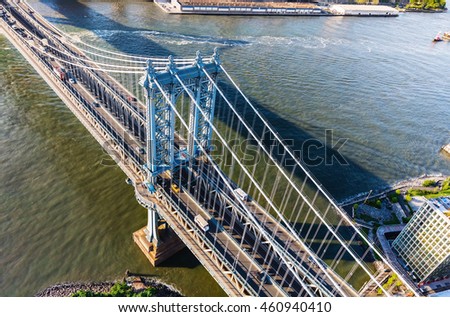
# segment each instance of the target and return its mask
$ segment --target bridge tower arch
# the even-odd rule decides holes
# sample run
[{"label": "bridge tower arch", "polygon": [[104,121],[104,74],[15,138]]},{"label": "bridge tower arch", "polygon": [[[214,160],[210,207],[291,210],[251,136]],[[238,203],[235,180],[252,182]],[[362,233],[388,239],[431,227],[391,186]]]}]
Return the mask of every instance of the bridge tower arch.
[{"label": "bridge tower arch", "polygon": [[181,94],[186,93],[196,102],[190,102],[189,117],[188,144],[188,154],[190,159],[200,156],[200,147],[209,150],[211,145],[212,131],[211,125],[214,115],[216,91],[215,86],[203,71],[207,71],[210,77],[215,81],[219,72],[219,56],[216,50],[211,63],[204,63],[199,51],[193,65],[185,66],[178,66],[171,55],[169,59],[169,63],[164,71],[156,72],[151,62],[148,61],[145,75],[141,83],[145,91],[146,101],[146,117],[147,133],[146,137],[147,159],[145,166],[148,175],[147,182],[150,191],[155,191],[156,177],[165,171],[172,170],[177,163],[175,159],[175,113],[172,105],[176,104],[177,99]]},{"label": "bridge tower arch", "polygon": [[[189,115],[187,149],[188,158],[193,159],[199,156],[201,152],[201,148],[209,150],[211,145],[212,131],[211,123],[213,122],[216,94],[215,82],[220,68],[219,54],[216,49],[213,56],[206,64],[198,51],[194,64],[188,65],[178,64],[173,57],[169,56],[167,65],[164,71],[157,71],[151,61],[147,62],[146,72],[140,83],[144,89],[146,100],[146,162],[144,167],[147,173],[146,185],[149,191],[153,193],[156,191],[157,176],[166,171],[172,171],[179,162],[176,158],[175,141],[175,123],[176,113],[172,105],[176,105],[177,99],[183,94],[188,94],[191,101],[189,105]],[[148,242],[158,244],[158,215],[157,208],[148,208],[148,224],[145,231]],[[210,78],[204,73],[207,72]],[[211,82],[211,77],[215,83]]]}]

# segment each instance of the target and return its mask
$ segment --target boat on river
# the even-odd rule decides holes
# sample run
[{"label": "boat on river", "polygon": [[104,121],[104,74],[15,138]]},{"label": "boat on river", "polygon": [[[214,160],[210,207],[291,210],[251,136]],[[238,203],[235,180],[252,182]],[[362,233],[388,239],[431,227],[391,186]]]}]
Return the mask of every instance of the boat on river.
[{"label": "boat on river", "polygon": [[440,31],[434,38],[433,41],[434,42],[446,41],[450,41],[450,32],[444,32],[442,36]]}]

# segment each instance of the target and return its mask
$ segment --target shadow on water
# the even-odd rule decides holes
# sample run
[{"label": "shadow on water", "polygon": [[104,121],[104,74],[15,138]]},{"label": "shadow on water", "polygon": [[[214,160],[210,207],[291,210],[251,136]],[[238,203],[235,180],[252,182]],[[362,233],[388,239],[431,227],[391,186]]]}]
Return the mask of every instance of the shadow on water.
[{"label": "shadow on water", "polygon": [[[305,164],[331,194],[347,192],[341,188],[359,188],[355,192],[363,192],[369,190],[366,179],[370,179],[372,183],[382,187],[387,186],[386,182],[372,174],[356,163],[345,157],[345,163],[338,159],[343,156],[336,149],[335,145],[338,140],[334,140],[331,145],[321,140],[316,145],[305,149],[305,142],[318,139],[306,131],[295,125],[256,101],[251,99],[254,106],[261,112],[284,139],[291,140],[291,148],[302,157]],[[69,25],[82,29],[90,30],[117,50],[127,53],[147,56],[149,51],[152,55],[167,56],[174,53],[138,32],[149,30],[130,27],[117,22],[95,11],[79,1],[43,0],[41,2],[64,16],[64,18],[48,18],[50,22]],[[191,268],[197,266],[198,262],[189,250],[185,249],[164,263],[164,267],[184,267]],[[114,37],[102,36],[102,30],[115,30],[124,31],[115,33]],[[224,91],[229,92],[233,90],[228,83],[220,82]],[[352,234],[344,227],[340,227],[341,235],[346,237]],[[253,126],[258,135],[263,135],[263,126]],[[216,116],[226,124],[226,117]],[[331,253],[326,253],[325,258],[332,258]],[[315,158],[323,158],[319,164]],[[102,29],[97,31],[98,25],[102,25]],[[263,140],[266,144],[270,144],[270,140]],[[226,55],[222,55],[222,59],[226,61]],[[313,241],[312,248],[317,244]],[[132,32],[132,41],[129,39]],[[247,122],[252,122],[249,117]],[[93,18],[96,22],[91,22]],[[281,155],[277,158],[281,160]]]},{"label": "shadow on water", "polygon": [[172,268],[176,267],[179,268],[179,267],[192,269],[196,267],[199,263],[196,257],[190,252],[188,248],[184,248],[184,249],[178,252],[165,261],[159,265],[159,267]]},{"label": "shadow on water", "polygon": [[[330,130],[317,131],[320,137],[314,136],[281,116],[254,99],[247,96],[251,102],[274,128],[303,164],[319,181],[328,192],[339,201],[347,197],[348,192],[359,193],[375,189],[368,184],[367,179],[371,180],[369,184],[374,184],[381,189],[389,185],[386,182],[342,154],[342,150],[345,150],[345,143],[352,140],[341,139]],[[263,124],[257,124],[252,126],[257,136],[265,136],[260,140],[269,148],[274,147],[273,135],[265,131]],[[230,100],[236,99],[236,109],[241,109],[241,114],[248,123],[255,122],[253,113],[246,110],[246,102],[241,98],[231,97]],[[272,153],[283,166],[292,166],[286,168],[290,172],[294,163],[289,161],[284,155],[284,150],[277,146]],[[227,83],[219,82],[222,90],[233,96],[236,90]],[[218,118],[226,123],[230,109],[217,109],[216,114],[221,113]],[[238,130],[238,124],[235,119],[233,129]],[[225,103],[216,107],[228,107]],[[298,173],[299,179],[303,179],[302,173]],[[226,60],[226,55],[221,57]],[[258,118],[256,122],[261,122]]]},{"label": "shadow on water", "polygon": [[[155,31],[144,28],[137,28],[128,26],[120,23],[106,16],[101,14],[82,3],[78,1],[50,0],[41,0],[40,2],[46,5],[64,16],[63,18],[55,17],[46,17],[48,21],[54,24],[67,25],[88,30],[92,32],[113,47],[122,52],[134,55],[150,56],[167,56],[175,54],[144,35],[157,33],[160,35],[167,36],[174,40],[180,40],[178,41],[193,39],[212,45],[244,45],[249,43],[241,40],[232,40],[224,38],[215,38],[207,36],[172,33]],[[120,15],[125,15],[124,8],[127,3],[119,2],[114,3],[116,13]],[[114,31],[114,36],[109,36],[112,34],[104,31]],[[229,48],[225,46],[224,49]]]},{"label": "shadow on water", "polygon": [[[305,164],[319,180],[326,189],[339,200],[350,191],[341,189],[344,187],[351,188],[366,186],[368,178],[371,184],[376,184],[381,187],[389,185],[359,165],[345,157],[345,162],[339,159],[342,155],[332,147],[337,148],[338,136],[335,137],[332,144],[324,144],[325,131],[323,131],[324,138],[319,140],[307,132],[251,98],[249,99],[285,140],[289,140],[291,147],[302,159]],[[41,0],[41,2],[64,16],[64,18],[57,18],[47,17],[50,22],[61,23],[94,32],[100,38],[116,49],[123,52],[138,55],[148,55],[151,51],[153,56],[168,56],[175,53],[148,38],[142,35],[139,31],[149,31],[148,29],[136,28],[121,24],[108,17],[101,14],[78,1],[52,0]],[[114,37],[104,36],[103,30],[124,31],[115,33]],[[234,90],[227,83],[221,82],[224,91],[229,92]],[[362,187],[358,190],[354,190],[351,192],[363,192],[374,188]],[[263,128],[262,126],[254,126],[255,130],[260,135]],[[222,59],[226,61],[226,55],[222,53]],[[102,29],[98,31],[98,25],[102,25]],[[228,49],[228,47],[223,47],[221,51]],[[313,144],[311,140],[320,141]]]},{"label": "shadow on water", "polygon": [[[308,239],[305,242],[321,259],[329,263],[333,261],[341,250],[341,246],[339,242],[331,237],[325,227],[317,224],[305,224],[301,227],[298,223],[295,228],[300,231],[300,235],[305,236],[308,231],[315,232],[314,236],[314,240]],[[352,251],[362,258],[367,250],[367,246],[363,244],[360,240],[356,239],[351,242]],[[341,226],[338,231],[341,237],[348,241],[352,239],[352,234],[346,226]],[[353,261],[353,259],[349,253],[345,252],[342,258],[343,261]],[[369,252],[364,259],[367,262],[372,262],[375,260]],[[328,242],[323,245],[321,244],[324,239]]]},{"label": "shadow on water", "polygon": [[[50,23],[69,25],[82,29],[89,30],[115,48],[125,53],[137,55],[143,55],[147,56],[149,51],[152,55],[167,56],[173,53],[140,34],[138,31],[149,31],[146,29],[142,29],[130,27],[117,22],[110,18],[99,13],[88,6],[78,1],[52,0],[41,0],[40,2],[46,5],[64,16],[64,18],[46,17]],[[122,31],[115,33],[114,37],[105,37],[103,32],[108,30]],[[133,32],[133,37],[130,41],[130,33]],[[101,24],[101,31],[97,28]]]}]

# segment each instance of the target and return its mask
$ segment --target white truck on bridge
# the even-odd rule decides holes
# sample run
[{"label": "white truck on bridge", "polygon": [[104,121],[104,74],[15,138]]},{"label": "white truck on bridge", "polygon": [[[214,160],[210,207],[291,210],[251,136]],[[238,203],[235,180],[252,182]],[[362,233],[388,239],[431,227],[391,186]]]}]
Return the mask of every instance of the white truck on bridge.
[{"label": "white truck on bridge", "polygon": [[247,193],[242,190],[241,188],[238,188],[233,191],[234,193],[237,197],[238,198],[244,201],[248,201],[248,197],[249,197]]},{"label": "white truck on bridge", "polygon": [[202,216],[198,214],[194,218],[195,223],[205,232],[207,232],[209,229],[209,225],[208,221],[205,220]]}]

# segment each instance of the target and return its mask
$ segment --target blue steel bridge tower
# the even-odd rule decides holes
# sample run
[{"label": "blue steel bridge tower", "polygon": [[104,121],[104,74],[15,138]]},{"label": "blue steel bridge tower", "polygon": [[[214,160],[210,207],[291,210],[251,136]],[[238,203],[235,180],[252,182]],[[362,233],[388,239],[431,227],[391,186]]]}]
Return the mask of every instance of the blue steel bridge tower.
[{"label": "blue steel bridge tower", "polygon": [[[215,82],[220,71],[220,58],[216,49],[213,56],[206,61],[202,57],[198,51],[194,62],[189,65],[177,61],[170,55],[165,69],[158,71],[152,62],[148,61],[145,75],[140,83],[145,90],[146,102],[146,150],[147,160],[145,167],[147,174],[146,184],[150,192],[154,193],[155,189],[157,176],[166,171],[172,171],[180,162],[176,160],[175,145],[175,106],[179,97],[185,93],[190,94],[189,115],[189,122],[187,146],[187,159],[192,160],[199,156],[202,148],[207,150],[211,147],[212,127],[215,105],[216,89],[206,74],[207,73]],[[158,214],[157,205],[148,209],[147,238],[149,242],[157,244],[158,238],[157,234]]]}]

